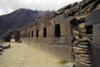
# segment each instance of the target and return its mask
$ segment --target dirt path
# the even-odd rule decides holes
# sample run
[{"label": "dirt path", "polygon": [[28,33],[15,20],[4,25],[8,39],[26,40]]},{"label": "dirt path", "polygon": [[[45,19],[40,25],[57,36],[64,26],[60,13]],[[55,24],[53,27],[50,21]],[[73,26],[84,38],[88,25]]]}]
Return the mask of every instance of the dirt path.
[{"label": "dirt path", "polygon": [[60,61],[51,55],[37,49],[33,47],[34,48],[21,44],[23,43],[9,43],[11,44],[11,48],[7,49],[4,49],[2,53],[2,55],[0,55],[0,67],[60,67],[63,65],[59,63],[58,62]]}]

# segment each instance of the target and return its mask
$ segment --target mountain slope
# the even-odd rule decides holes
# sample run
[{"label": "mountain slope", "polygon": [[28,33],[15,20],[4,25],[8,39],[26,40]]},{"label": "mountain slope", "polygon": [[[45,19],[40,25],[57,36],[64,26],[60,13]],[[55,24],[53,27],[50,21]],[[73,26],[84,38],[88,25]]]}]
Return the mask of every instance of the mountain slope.
[{"label": "mountain slope", "polygon": [[11,13],[6,15],[0,16],[0,36],[3,34],[15,29],[20,29],[30,24],[36,20],[34,19],[38,19],[36,18],[41,17],[48,14],[49,13],[51,12],[47,11],[36,11],[38,10],[34,11],[33,11],[29,9],[25,9],[21,8],[23,9],[19,9]]}]

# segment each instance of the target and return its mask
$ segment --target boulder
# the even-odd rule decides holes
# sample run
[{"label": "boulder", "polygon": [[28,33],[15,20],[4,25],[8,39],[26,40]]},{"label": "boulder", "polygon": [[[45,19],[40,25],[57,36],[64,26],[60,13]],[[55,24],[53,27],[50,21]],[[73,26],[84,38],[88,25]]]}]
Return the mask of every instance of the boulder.
[{"label": "boulder", "polygon": [[6,44],[2,44],[2,48],[5,49],[10,48],[10,44],[8,43],[4,43]]}]

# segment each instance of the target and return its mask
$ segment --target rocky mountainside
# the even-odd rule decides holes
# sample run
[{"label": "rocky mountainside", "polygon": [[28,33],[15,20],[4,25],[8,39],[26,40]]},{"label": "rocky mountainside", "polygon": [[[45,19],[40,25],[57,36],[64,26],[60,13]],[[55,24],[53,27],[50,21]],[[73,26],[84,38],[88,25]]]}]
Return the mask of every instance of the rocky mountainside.
[{"label": "rocky mountainside", "polygon": [[76,2],[72,4],[67,5],[62,8],[61,8],[55,12],[59,13],[63,13],[68,16],[76,16],[87,15],[88,14],[92,11],[98,9],[100,9],[100,0],[83,0],[79,2]]},{"label": "rocky mountainside", "polygon": [[51,12],[47,11],[36,11],[38,10],[34,11],[29,9],[25,9],[21,8],[22,9],[19,9],[11,13],[6,15],[0,16],[0,35],[1,35],[15,29],[20,29],[32,23],[32,21],[33,23],[35,19],[36,20],[38,18],[48,14],[49,13]]}]

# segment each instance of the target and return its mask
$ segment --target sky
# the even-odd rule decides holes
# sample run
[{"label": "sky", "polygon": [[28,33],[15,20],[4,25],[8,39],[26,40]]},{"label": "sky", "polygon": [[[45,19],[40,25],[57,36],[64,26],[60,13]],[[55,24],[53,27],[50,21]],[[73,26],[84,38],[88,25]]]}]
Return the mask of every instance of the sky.
[{"label": "sky", "polygon": [[82,1],[80,0],[0,0],[0,15],[2,15],[10,13],[18,9],[23,8],[34,10],[37,10],[41,11],[39,10],[45,11],[50,10],[48,11],[55,10],[55,11],[69,4],[73,4],[71,3]]}]

